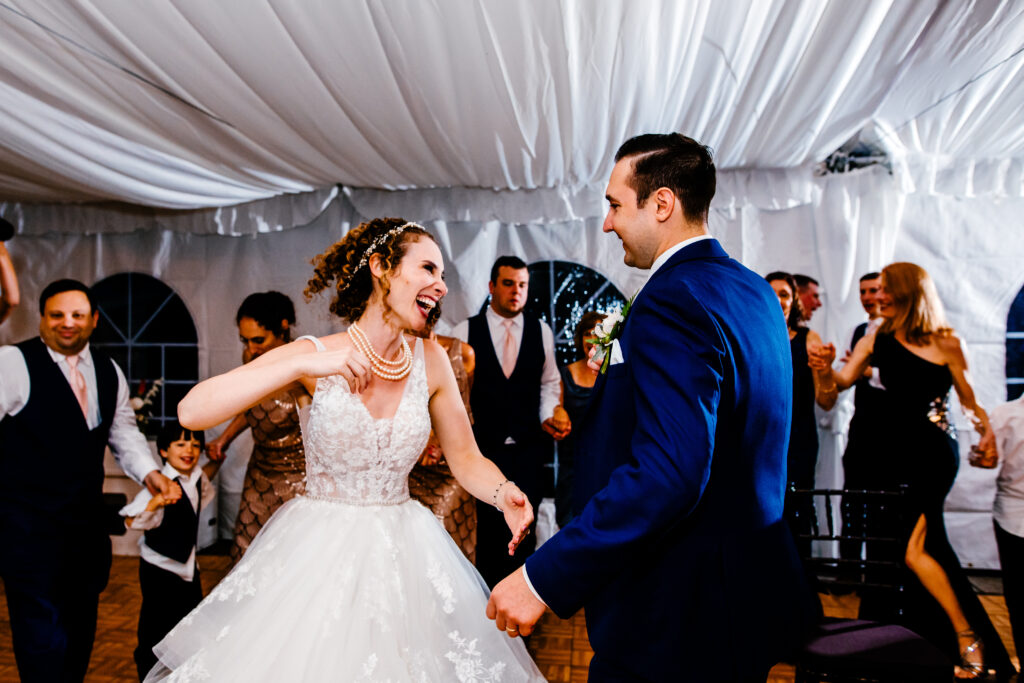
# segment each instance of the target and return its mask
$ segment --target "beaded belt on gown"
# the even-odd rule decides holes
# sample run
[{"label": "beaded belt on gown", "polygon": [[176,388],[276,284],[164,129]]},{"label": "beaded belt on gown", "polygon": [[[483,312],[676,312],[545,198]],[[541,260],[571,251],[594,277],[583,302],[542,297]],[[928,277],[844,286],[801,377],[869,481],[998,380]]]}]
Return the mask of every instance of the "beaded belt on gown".
[{"label": "beaded belt on gown", "polygon": [[369,499],[363,498],[355,499],[338,496],[305,493],[303,497],[313,500],[356,506],[391,506],[400,505],[412,499],[406,489],[402,498],[391,498]]}]

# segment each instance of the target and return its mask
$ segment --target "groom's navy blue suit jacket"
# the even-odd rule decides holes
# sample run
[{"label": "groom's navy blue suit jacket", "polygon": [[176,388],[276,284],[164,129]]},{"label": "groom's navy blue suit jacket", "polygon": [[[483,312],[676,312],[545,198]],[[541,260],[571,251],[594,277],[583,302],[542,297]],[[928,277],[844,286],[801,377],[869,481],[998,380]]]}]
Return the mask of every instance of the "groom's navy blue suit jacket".
[{"label": "groom's navy blue suit jacket", "polygon": [[808,618],[808,594],[791,539],[782,520],[792,388],[790,343],[778,299],[767,282],[728,256],[716,240],[707,239],[683,247],[652,275],[633,303],[620,339],[624,361],[610,366],[597,383],[579,437],[574,481],[580,516],[538,550],[526,563],[529,579],[546,603],[563,619],[585,606],[590,640],[595,651],[590,680],[717,681],[761,676],[797,642]]}]

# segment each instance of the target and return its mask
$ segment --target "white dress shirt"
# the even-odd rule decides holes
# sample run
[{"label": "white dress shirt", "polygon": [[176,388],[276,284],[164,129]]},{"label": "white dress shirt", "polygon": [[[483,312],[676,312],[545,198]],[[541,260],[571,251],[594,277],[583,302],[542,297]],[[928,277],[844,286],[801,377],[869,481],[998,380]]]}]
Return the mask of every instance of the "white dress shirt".
[{"label": "white dress shirt", "polygon": [[[130,405],[127,382],[120,368],[113,362],[118,382],[116,406],[108,438],[108,444],[115,458],[126,474],[138,483],[142,483],[146,475],[159,468],[153,457],[144,435],[138,429],[135,414]],[[29,372],[21,351],[16,346],[1,346],[0,351],[0,419],[18,414],[28,402],[31,389]],[[78,368],[86,382],[89,406],[86,421],[91,430],[101,423],[95,365],[87,344],[79,356]],[[47,351],[71,384],[70,367],[65,356],[47,346]]]},{"label": "white dress shirt", "polygon": [[[210,503],[216,495],[216,491],[202,469],[201,463],[197,462],[188,474],[183,474],[166,462],[160,473],[178,482],[198,516],[201,509]],[[159,527],[164,518],[164,508],[159,508],[154,511],[145,511],[153,495],[144,487],[130,503],[120,510],[121,516],[134,518],[127,528],[146,530]],[[178,562],[159,553],[148,546],[145,542],[145,535],[139,539],[140,555],[145,561],[155,566],[175,574],[187,582],[191,582],[195,576],[196,560],[196,549],[194,543],[190,556],[184,563]],[[197,487],[197,482],[201,482],[201,487]]]},{"label": "white dress shirt", "polygon": [[[539,418],[541,422],[553,416],[554,410],[561,402],[561,379],[555,357],[553,332],[547,323],[539,321],[541,330],[544,361],[541,377]],[[492,307],[488,305],[485,315],[496,356],[499,360],[502,359],[506,329],[503,321],[509,320],[496,313]],[[524,330],[524,315],[520,313],[512,319],[510,331],[516,343],[517,354],[520,349]],[[469,320],[458,323],[450,335],[468,343]]]},{"label": "white dress shirt", "polygon": [[993,510],[993,517],[1000,527],[1009,533],[1019,537],[1024,537],[1024,396],[996,407],[990,413],[990,421],[996,437],[998,451],[1002,466],[997,479],[997,489]]}]

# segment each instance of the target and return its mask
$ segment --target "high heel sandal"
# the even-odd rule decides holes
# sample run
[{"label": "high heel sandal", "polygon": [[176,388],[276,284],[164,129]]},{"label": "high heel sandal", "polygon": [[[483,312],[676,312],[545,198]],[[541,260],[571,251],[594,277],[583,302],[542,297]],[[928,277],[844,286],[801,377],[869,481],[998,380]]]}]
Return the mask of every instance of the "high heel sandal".
[{"label": "high heel sandal", "polygon": [[[966,629],[957,633],[958,643],[961,638],[969,638],[973,641],[967,646],[960,649],[960,661],[957,668],[962,672],[970,675],[956,678],[966,680],[975,680],[988,679],[990,672],[984,665],[984,649],[983,644],[972,629]],[[977,652],[977,660],[973,657]]]}]

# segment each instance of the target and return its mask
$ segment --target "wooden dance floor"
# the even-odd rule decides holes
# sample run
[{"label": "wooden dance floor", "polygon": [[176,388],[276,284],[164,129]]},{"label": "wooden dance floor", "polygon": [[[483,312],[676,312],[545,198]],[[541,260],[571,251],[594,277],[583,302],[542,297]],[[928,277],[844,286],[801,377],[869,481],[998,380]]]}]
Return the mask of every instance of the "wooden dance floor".
[{"label": "wooden dance floor", "polygon": [[[136,642],[136,630],[140,597],[137,574],[138,557],[114,557],[109,586],[101,597],[97,638],[87,678],[88,683],[126,683],[137,680],[132,655]],[[561,620],[548,612],[528,645],[541,670],[549,681],[564,683],[585,683],[591,654],[583,616],[578,615],[570,620]],[[14,683],[19,681],[11,647],[11,637],[5,598],[0,583],[0,683]],[[1013,656],[1008,617],[1002,596],[983,594],[982,599],[1005,643]],[[205,594],[209,592],[227,571],[228,559],[222,555],[200,555]],[[856,598],[848,596],[839,599],[823,595],[826,613],[836,616],[854,616],[856,609]],[[793,680],[792,666],[781,664],[774,668],[769,679],[770,683],[789,682]]]}]

